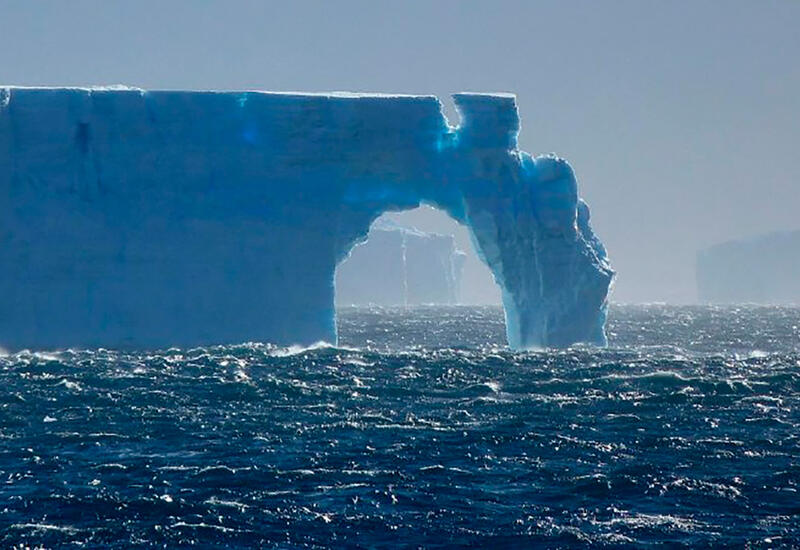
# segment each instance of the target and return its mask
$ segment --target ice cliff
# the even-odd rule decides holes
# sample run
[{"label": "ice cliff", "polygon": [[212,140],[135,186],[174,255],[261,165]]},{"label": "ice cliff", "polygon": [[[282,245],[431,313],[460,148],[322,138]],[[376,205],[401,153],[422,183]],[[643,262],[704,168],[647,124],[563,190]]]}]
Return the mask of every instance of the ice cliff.
[{"label": "ice cliff", "polygon": [[336,271],[336,303],[343,305],[366,305],[458,304],[459,300],[461,275],[466,254],[457,249],[454,236],[423,232],[414,228],[404,227],[390,221],[380,219],[372,225],[367,241],[354,247],[348,258],[341,262]]},{"label": "ice cliff", "polygon": [[251,341],[302,344],[336,340],[334,270],[383,212],[416,208],[422,203],[435,206],[469,228],[478,254],[487,263],[502,291],[509,344],[515,348],[564,346],[577,342],[603,343],[607,292],[613,276],[603,247],[590,228],[588,207],[579,199],[573,171],[565,161],[552,156],[534,158],[517,148],[519,121],[514,95],[454,94],[461,124],[449,127],[434,96],[157,91],[133,89],[23,88],[0,88],[0,345],[13,349],[82,346],[164,347]]},{"label": "ice cliff", "polygon": [[699,298],[702,302],[721,303],[800,304],[800,230],[770,233],[748,239],[725,242],[700,251],[697,257],[696,271]]}]

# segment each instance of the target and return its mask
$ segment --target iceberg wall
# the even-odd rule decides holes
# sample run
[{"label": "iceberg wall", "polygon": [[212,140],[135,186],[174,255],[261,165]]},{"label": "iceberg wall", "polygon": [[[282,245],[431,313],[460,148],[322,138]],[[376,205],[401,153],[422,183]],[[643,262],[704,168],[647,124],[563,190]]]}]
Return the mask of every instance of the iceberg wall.
[{"label": "iceberg wall", "polygon": [[386,305],[459,304],[460,284],[465,254],[457,248],[454,236],[425,232],[380,219],[370,229],[367,241],[355,246],[348,257],[340,263],[336,271],[336,305]]},{"label": "iceberg wall", "polygon": [[463,121],[457,129],[448,126],[436,96],[158,91],[134,89],[36,88],[0,88],[0,345],[11,349],[88,346],[155,347],[255,341],[305,345],[320,341],[336,342],[334,275],[337,264],[366,236],[372,222],[385,211],[413,209],[423,203],[438,207],[469,228],[479,255],[488,264],[502,290],[509,344],[516,348],[564,346],[577,342],[605,343],[604,327],[608,287],[613,277],[604,248],[590,228],[588,207],[578,199],[575,177],[568,163],[553,156],[534,158],[517,148],[519,121],[514,95],[455,94],[454,99]]}]

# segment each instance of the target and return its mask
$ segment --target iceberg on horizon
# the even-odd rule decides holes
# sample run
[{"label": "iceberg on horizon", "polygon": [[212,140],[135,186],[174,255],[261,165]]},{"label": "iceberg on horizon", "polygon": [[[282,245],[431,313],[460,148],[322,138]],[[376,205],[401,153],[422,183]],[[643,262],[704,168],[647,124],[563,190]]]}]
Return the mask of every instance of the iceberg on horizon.
[{"label": "iceberg on horizon", "polygon": [[456,247],[455,236],[421,231],[413,227],[408,227],[380,217],[371,227],[366,241],[354,246],[349,256],[338,265],[335,279],[336,305],[360,305],[398,306],[430,304],[450,305],[459,303],[462,273],[466,254]]},{"label": "iceberg on horizon", "polygon": [[800,304],[800,230],[774,232],[717,244],[699,251],[696,260],[696,274],[699,300],[704,303],[723,304],[749,303],[774,305],[783,304]]},{"label": "iceberg on horizon", "polygon": [[476,250],[501,288],[509,346],[519,349],[568,346],[579,341],[604,345],[607,294],[614,275],[603,246],[590,227],[588,206],[578,198],[576,179],[568,162],[554,156],[534,157],[518,149],[519,116],[513,94],[453,94],[462,124],[449,127],[437,97],[366,94],[304,94],[255,92],[146,91],[133,88],[36,88],[0,87],[0,345],[10,349],[82,347],[164,347],[263,341],[282,345],[337,341],[333,279],[337,266],[383,212],[406,210],[425,204],[441,209],[469,229]]}]

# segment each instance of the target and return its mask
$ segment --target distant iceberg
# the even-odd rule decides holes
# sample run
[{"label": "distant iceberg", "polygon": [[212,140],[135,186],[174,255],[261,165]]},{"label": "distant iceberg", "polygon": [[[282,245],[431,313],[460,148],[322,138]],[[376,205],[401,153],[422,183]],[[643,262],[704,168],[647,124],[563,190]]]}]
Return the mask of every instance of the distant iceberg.
[{"label": "distant iceberg", "polygon": [[439,208],[469,229],[478,255],[487,263],[502,291],[509,345],[515,348],[558,347],[580,342],[604,344],[607,295],[613,276],[604,247],[590,229],[588,207],[579,199],[573,171],[565,161],[553,156],[534,158],[517,148],[519,121],[515,97],[507,94],[457,94],[453,97],[461,118],[460,127],[449,127],[435,96],[226,92],[148,91],[132,88],[7,88],[0,88],[0,345],[13,349],[81,346],[154,347],[257,341],[306,345],[319,341],[336,342],[334,275],[336,267],[367,234],[373,221],[386,211],[408,210],[426,204]]},{"label": "distant iceberg", "polygon": [[459,304],[462,273],[466,254],[457,248],[454,236],[420,231],[414,228],[402,226],[389,220],[380,219],[373,224],[366,241],[353,247],[351,254],[337,267],[335,284],[337,305],[386,305]]},{"label": "distant iceberg", "polygon": [[800,304],[800,230],[765,234],[748,239],[729,241],[701,250],[697,257],[696,272],[699,298],[702,302],[713,303]]}]

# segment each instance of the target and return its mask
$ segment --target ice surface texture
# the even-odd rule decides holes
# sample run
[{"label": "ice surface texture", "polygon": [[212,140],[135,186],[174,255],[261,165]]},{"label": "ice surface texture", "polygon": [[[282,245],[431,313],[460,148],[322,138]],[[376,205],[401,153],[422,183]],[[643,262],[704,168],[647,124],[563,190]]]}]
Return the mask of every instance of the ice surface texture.
[{"label": "ice surface texture", "polygon": [[422,202],[441,209],[469,228],[478,252],[502,289],[509,344],[515,348],[566,346],[575,342],[603,343],[608,288],[613,277],[604,248],[590,229],[588,208],[578,197],[574,174],[567,162],[552,156],[534,158],[516,148],[519,122],[515,99],[512,95],[454,94],[461,121],[459,128],[449,127],[436,97],[338,94],[319,95],[252,92],[206,92],[0,87],[0,345],[13,349],[87,346],[157,347],[257,341],[302,345],[336,340],[334,277],[337,264],[367,235],[372,222],[384,212],[417,208]]}]

